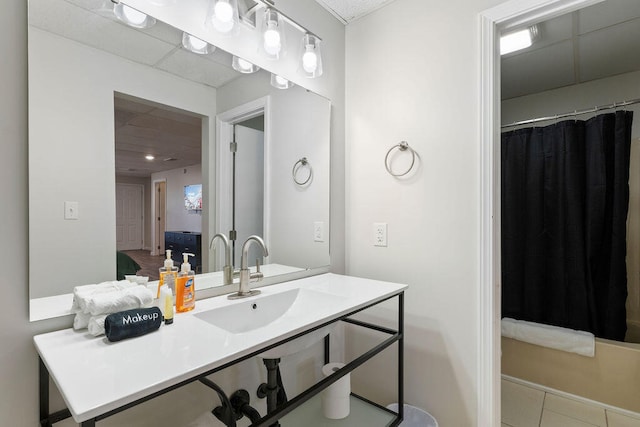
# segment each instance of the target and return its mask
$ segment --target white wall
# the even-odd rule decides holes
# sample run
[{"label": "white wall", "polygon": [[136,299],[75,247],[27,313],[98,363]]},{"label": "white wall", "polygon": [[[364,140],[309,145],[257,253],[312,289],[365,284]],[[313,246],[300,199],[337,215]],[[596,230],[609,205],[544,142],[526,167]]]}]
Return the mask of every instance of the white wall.
[{"label": "white wall", "polygon": [[[216,90],[94,49],[32,27],[30,33],[30,98],[29,119],[31,124],[29,146],[32,154],[29,159],[30,187],[30,277],[32,298],[68,293],[73,286],[115,279],[115,192],[114,91],[172,106],[206,116],[214,123]],[[79,201],[79,221],[63,220],[63,201]],[[49,272],[73,263],[74,275],[53,275]]]},{"label": "white wall", "polygon": [[[27,151],[28,147],[27,60],[27,3],[23,0],[6,0],[0,15],[0,51],[3,61],[0,83],[0,129],[2,152],[0,163],[3,178],[0,182],[0,193],[6,202],[0,205],[0,219],[5,239],[12,244],[0,247],[0,258],[11,261],[10,272],[3,280],[3,318],[7,320],[0,325],[0,382],[5,388],[0,401],[0,425],[17,427],[38,425],[38,362],[32,339],[33,335],[72,326],[69,319],[61,319],[30,323],[28,311],[28,195]],[[285,13],[298,17],[301,23],[311,24],[313,31],[324,36],[327,59],[325,66],[329,67],[327,78],[319,84],[333,101],[332,145],[336,159],[332,164],[332,211],[333,225],[332,234],[336,233],[332,255],[338,272],[343,266],[343,244],[344,190],[342,186],[344,171],[344,27],[311,0],[282,0],[278,5]],[[189,414],[192,407],[184,406],[196,402],[210,410],[210,404],[215,398],[197,384],[174,392],[123,413],[126,419],[107,420],[99,425],[131,425],[142,426],[147,418],[154,426],[185,425],[176,417],[181,415],[177,408]],[[60,401],[52,409],[61,408]]]},{"label": "white wall", "polygon": [[[502,123],[507,124],[539,117],[545,117],[580,110],[627,100],[640,98],[640,72],[633,72],[586,83],[507,100],[502,103]],[[634,112],[631,149],[629,186],[630,194],[627,228],[627,269],[628,275],[627,322],[640,326],[640,254],[640,104],[621,108]],[[584,120],[594,116],[592,113],[577,117]],[[551,121],[527,126],[544,126],[553,122]],[[598,114],[609,113],[616,110],[610,110]]]},{"label": "white wall", "polygon": [[199,184],[203,184],[201,169],[201,165],[188,166],[188,167],[173,169],[152,174],[151,179],[152,182],[166,180],[166,221],[165,225],[166,231],[179,231],[202,232],[202,211],[189,211],[185,209],[184,198],[184,187],[188,185]]},{"label": "white wall", "polygon": [[[480,136],[478,103],[479,97],[479,13],[501,2],[496,0],[457,0],[451,1],[397,0],[347,26],[346,102],[347,178],[346,262],[348,274],[406,283],[410,286],[406,294],[405,401],[433,413],[442,427],[475,426],[477,417],[477,326],[479,274],[479,229]],[[408,180],[394,179],[386,171],[383,163],[387,149],[405,139],[420,155],[419,171]],[[375,391],[381,400],[395,400],[395,389],[387,386],[390,367],[396,362],[393,353],[368,366],[354,380],[357,387]],[[373,222],[388,222],[388,247],[373,247],[372,242]],[[394,310],[390,307],[376,311],[375,317],[394,319]],[[361,340],[351,336],[351,350],[365,348]]]}]

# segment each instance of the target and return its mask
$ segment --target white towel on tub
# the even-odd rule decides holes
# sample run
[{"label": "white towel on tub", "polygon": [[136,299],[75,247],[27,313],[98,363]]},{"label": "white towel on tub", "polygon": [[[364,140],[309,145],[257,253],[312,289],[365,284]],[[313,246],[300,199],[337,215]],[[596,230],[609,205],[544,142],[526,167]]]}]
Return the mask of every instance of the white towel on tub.
[{"label": "white towel on tub", "polygon": [[571,352],[590,357],[594,357],[595,353],[595,336],[590,332],[574,330],[566,328],[519,320],[508,318],[503,318],[501,323],[502,327],[502,336],[542,346],[564,351]]}]

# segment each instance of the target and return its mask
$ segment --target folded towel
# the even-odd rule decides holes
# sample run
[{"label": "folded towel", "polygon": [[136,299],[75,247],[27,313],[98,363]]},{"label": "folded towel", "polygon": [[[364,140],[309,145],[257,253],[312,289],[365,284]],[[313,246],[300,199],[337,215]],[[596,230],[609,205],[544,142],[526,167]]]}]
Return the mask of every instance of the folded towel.
[{"label": "folded towel", "polygon": [[554,326],[525,321],[517,320],[509,318],[503,318],[501,323],[502,327],[502,336],[538,345],[565,351],[572,352],[585,356],[594,357],[595,353],[595,338],[592,333]]},{"label": "folded towel", "polygon": [[112,292],[136,286],[136,284],[125,280],[120,281],[109,281],[96,284],[77,286],[73,288],[73,298],[71,312],[75,313],[82,312],[87,312],[86,307],[86,300],[93,295]]},{"label": "folded towel", "polygon": [[89,313],[94,316],[102,314],[115,313],[126,310],[137,308],[149,307],[153,304],[154,293],[145,287],[134,284],[132,287],[113,292],[96,294],[86,298],[86,308],[84,311]]},{"label": "folded towel", "polygon": [[83,329],[88,327],[91,316],[90,314],[86,313],[78,312],[80,313],[76,313],[73,324],[73,329],[76,330]]},{"label": "folded towel", "polygon": [[88,325],[88,329],[89,333],[95,337],[105,334],[105,320],[108,315],[104,313],[103,315],[91,316]]},{"label": "folded towel", "polygon": [[116,313],[109,314],[105,319],[104,323],[106,336],[109,341],[113,342],[140,336],[156,330],[160,327],[162,320],[162,313],[158,307],[153,307],[149,308],[128,310]]}]

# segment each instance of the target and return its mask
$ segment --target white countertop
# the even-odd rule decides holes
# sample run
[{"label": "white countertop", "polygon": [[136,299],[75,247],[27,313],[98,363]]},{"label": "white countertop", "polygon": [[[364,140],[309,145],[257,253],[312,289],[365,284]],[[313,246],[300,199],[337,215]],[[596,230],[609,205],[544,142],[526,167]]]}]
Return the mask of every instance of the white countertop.
[{"label": "white countertop", "polygon": [[[68,329],[35,336],[34,340],[37,350],[63,397],[75,421],[79,423],[95,417],[178,383],[204,373],[304,331],[407,289],[406,285],[331,274],[323,274],[260,288],[263,294],[253,297],[232,301],[223,296],[196,301],[196,309],[187,313],[176,313],[173,325],[162,325],[159,330],[141,337],[111,343],[104,337],[95,338],[86,332]],[[216,308],[244,302],[295,288],[303,288],[339,296],[338,302],[327,306],[314,305],[312,309],[248,332],[233,334],[200,319],[193,314]]]}]

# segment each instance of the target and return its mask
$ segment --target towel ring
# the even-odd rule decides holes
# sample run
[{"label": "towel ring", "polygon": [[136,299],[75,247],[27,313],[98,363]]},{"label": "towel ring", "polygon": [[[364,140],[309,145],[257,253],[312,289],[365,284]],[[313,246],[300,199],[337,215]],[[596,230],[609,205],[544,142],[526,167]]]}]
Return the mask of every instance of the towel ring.
[{"label": "towel ring", "polygon": [[[312,168],[306,157],[303,157],[295,163],[292,169],[292,175],[294,182],[298,185],[302,186],[307,184],[311,180],[313,173]],[[302,181],[298,180],[297,173],[303,166],[308,166],[309,172],[308,176],[307,176],[306,180]]]},{"label": "towel ring", "polygon": [[[389,149],[385,157],[385,167],[389,174],[395,177],[400,177],[405,175],[409,173],[413,168],[415,164],[416,154],[414,150],[409,146],[408,142],[402,141]],[[397,148],[401,151],[409,150],[412,156],[411,163],[407,170],[402,173],[393,173],[391,169],[389,164],[388,159],[392,151]]]}]

